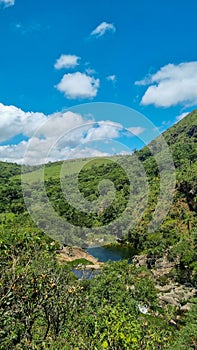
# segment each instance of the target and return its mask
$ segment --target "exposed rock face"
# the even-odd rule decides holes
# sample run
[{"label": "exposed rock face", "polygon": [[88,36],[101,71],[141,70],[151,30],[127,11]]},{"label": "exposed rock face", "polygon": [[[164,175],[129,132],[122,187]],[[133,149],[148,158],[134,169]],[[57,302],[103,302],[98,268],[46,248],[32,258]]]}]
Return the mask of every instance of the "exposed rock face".
[{"label": "exposed rock face", "polygon": [[181,305],[180,311],[182,312],[186,312],[190,311],[192,304],[188,303],[186,304],[182,306]]},{"label": "exposed rock face", "polygon": [[137,266],[135,267],[147,266],[147,255],[137,255],[132,258],[132,262]]},{"label": "exposed rock face", "polygon": [[171,306],[178,307],[179,305],[179,300],[176,298],[175,298],[173,294],[169,293],[168,294],[160,295],[159,298],[160,304],[163,308],[164,307],[168,304],[173,305]]},{"label": "exposed rock face", "polygon": [[[152,274],[156,284],[156,288],[158,292],[159,303],[161,307],[166,307],[167,305],[171,305],[175,307],[182,312],[188,311],[191,305],[188,301],[192,298],[197,296],[197,289],[193,288],[183,285],[174,282],[170,274],[178,261],[170,262],[165,254],[162,258],[152,260],[151,264],[147,255],[135,256],[133,258],[133,263],[138,267],[145,266],[149,268]],[[167,281],[165,285],[161,284],[161,278],[163,278]]]},{"label": "exposed rock face", "polygon": [[[76,246],[71,247],[69,246],[65,246],[64,248],[59,251],[58,252],[58,261],[61,262],[65,262],[63,261],[69,262],[73,261],[77,259],[85,259],[90,262],[97,266],[101,264],[101,263],[98,262],[96,258],[95,258],[91,255],[81,248]],[[93,266],[92,264],[91,266]]]}]

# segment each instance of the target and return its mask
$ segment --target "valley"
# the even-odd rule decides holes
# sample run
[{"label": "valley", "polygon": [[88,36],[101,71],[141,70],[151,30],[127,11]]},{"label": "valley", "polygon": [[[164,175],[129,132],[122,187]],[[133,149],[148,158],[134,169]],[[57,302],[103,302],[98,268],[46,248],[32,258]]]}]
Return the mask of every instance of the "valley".
[{"label": "valley", "polygon": [[[160,140],[155,140],[149,145],[129,156],[116,156],[108,158],[69,160],[62,162],[51,163],[38,167],[26,167],[10,163],[0,162],[0,237],[1,253],[0,268],[1,273],[0,284],[0,349],[57,350],[104,350],[152,349],[185,350],[197,348],[197,328],[196,324],[197,304],[197,129],[197,111],[194,111],[163,133],[173,159],[176,181],[168,211],[154,231],[149,230],[160,195],[161,170],[156,161],[156,155],[162,160],[164,150],[158,147]],[[113,249],[127,247],[128,253],[119,261],[100,262],[90,255],[94,248],[106,246]],[[83,278],[79,279],[71,271],[77,267],[93,269],[94,264],[100,272],[90,279]],[[171,174],[167,174],[164,183],[170,180]],[[160,204],[161,217],[165,203]],[[79,247],[87,248],[88,253]],[[45,193],[41,191],[44,183]],[[155,154],[150,152],[156,148]]]}]

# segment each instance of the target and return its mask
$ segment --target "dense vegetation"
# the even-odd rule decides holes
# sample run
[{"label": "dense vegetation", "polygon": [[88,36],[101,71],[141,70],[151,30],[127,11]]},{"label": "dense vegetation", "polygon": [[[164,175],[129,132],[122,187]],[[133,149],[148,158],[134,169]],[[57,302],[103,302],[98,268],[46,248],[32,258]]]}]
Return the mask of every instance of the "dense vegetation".
[{"label": "dense vegetation", "polygon": [[[56,252],[60,243],[45,235],[33,222],[26,210],[20,182],[21,169],[19,165],[0,162],[0,243],[1,247],[0,274],[0,349],[30,349],[98,350],[107,349],[113,350],[146,349],[188,350],[197,348],[197,333],[196,318],[197,308],[196,297],[192,301],[192,307],[185,315],[180,317],[175,327],[169,321],[177,317],[178,310],[173,307],[163,308],[159,306],[157,293],[151,272],[146,266],[138,268],[124,261],[105,264],[100,273],[90,280],[78,280],[72,272],[69,264],[59,265]],[[158,198],[160,178],[157,164],[148,146],[135,154],[135,158],[124,156],[101,161],[90,161],[87,165],[85,160],[78,161],[84,166],[79,173],[79,188],[87,202],[80,201],[78,209],[72,206],[62,193],[62,187],[59,178],[61,163],[50,164],[46,166],[45,184],[48,196],[56,212],[66,221],[84,227],[79,236],[75,236],[75,231],[69,232],[74,244],[80,244],[87,233],[86,228],[93,231],[92,240],[97,228],[102,228],[102,236],[107,243],[110,235],[122,238],[134,246],[137,251],[147,253],[150,262],[166,253],[170,261],[177,261],[171,276],[176,282],[197,288],[197,218],[196,214],[197,202],[197,112],[195,111],[163,134],[172,153],[176,169],[176,190],[171,208],[164,221],[155,233],[147,232]],[[71,199],[75,185],[74,175],[80,169],[75,160],[67,164],[67,170],[61,180],[70,190]],[[26,168],[26,170],[34,189],[32,198],[42,200],[39,196],[39,169]],[[148,202],[140,220],[130,227],[130,223],[142,207]],[[142,190],[145,185],[149,189],[147,198]],[[47,220],[40,225],[44,229],[50,224]],[[112,182],[103,182],[99,189],[98,185],[103,178]],[[91,211],[92,204],[97,203],[97,210]],[[116,218],[120,220],[118,225],[112,225]],[[104,195],[99,203],[100,192]],[[143,173],[139,160],[146,172]],[[128,168],[132,159],[132,169]],[[147,312],[143,311],[145,304]],[[91,205],[87,208],[88,201]],[[85,206],[88,210],[84,213]]]}]

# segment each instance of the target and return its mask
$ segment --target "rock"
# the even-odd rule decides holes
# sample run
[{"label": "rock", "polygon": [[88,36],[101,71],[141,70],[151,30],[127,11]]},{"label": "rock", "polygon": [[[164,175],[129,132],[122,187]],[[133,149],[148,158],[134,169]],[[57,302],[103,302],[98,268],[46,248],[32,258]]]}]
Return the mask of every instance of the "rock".
[{"label": "rock", "polygon": [[136,267],[146,266],[147,264],[147,255],[137,255],[132,258],[132,262],[136,265]]},{"label": "rock", "polygon": [[174,299],[173,295],[166,295],[168,294],[159,296],[159,299],[165,307],[165,304],[169,304],[173,306],[177,307],[179,306],[179,302],[175,297]]},{"label": "rock", "polygon": [[186,312],[190,311],[191,307],[191,304],[189,303],[186,304],[180,307],[180,311],[182,312]]},{"label": "rock", "polygon": [[170,284],[171,285],[166,285],[162,286],[158,285],[155,286],[158,291],[161,292],[165,293],[171,291],[174,287],[174,285]]},{"label": "rock", "polygon": [[196,291],[195,289],[191,289],[187,288],[184,286],[179,286],[174,289],[174,294],[181,300],[187,301],[188,300],[196,295]]},{"label": "rock", "polygon": [[[158,292],[159,303],[161,307],[165,308],[167,305],[171,305],[178,309],[182,310],[182,312],[189,310],[190,305],[188,301],[193,297],[197,296],[197,289],[191,287],[186,285],[181,285],[173,281],[173,279],[171,276],[172,269],[174,268],[178,260],[176,259],[172,262],[168,260],[167,252],[162,258],[155,259],[155,261],[151,260],[153,257],[147,258],[147,255],[134,256],[133,259],[134,264],[138,267],[145,266],[149,267]],[[166,281],[168,284],[160,286],[160,281]],[[187,305],[181,306],[182,303],[186,303]]]},{"label": "rock", "polygon": [[184,300],[186,296],[186,292],[181,288],[177,288],[173,290],[175,296],[176,294],[176,297],[180,300]]},{"label": "rock", "polygon": [[90,269],[95,270],[99,270],[101,268],[102,264],[100,262],[100,264],[86,265],[85,267],[86,271],[87,269],[92,270]]},{"label": "rock", "polygon": [[177,327],[177,325],[176,320],[175,322],[172,318],[169,322],[169,324],[175,327]]},{"label": "rock", "polygon": [[151,272],[152,273],[154,278],[160,278],[162,276],[167,275],[171,272],[172,268],[173,267],[167,267],[169,268],[156,269],[152,269]]}]

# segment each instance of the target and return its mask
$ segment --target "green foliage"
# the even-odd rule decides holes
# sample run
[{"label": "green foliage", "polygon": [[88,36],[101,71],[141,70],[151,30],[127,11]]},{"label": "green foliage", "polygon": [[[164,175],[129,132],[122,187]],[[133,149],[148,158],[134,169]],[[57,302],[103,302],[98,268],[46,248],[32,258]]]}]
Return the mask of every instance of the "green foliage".
[{"label": "green foliage", "polygon": [[[72,267],[67,264],[59,266],[56,261],[56,250],[59,245],[31,226],[28,217],[12,215],[8,215],[1,231],[0,290],[0,349],[4,350],[13,349],[93,349],[138,349],[165,348],[166,341],[162,340],[163,333],[169,340],[172,332],[166,321],[161,319],[160,312],[155,313],[157,301],[154,285],[149,271],[143,268],[137,269],[126,261],[106,264],[97,276],[89,280],[77,280],[71,272]],[[149,310],[149,315],[142,314],[139,310],[139,304],[146,304]],[[11,222],[15,226],[10,226]]]},{"label": "green foliage", "polygon": [[[137,268],[125,261],[105,264],[99,273],[89,280],[78,280],[71,271],[79,264],[87,265],[87,261],[80,260],[70,264],[57,265],[56,252],[60,244],[52,240],[37,228],[26,211],[20,181],[20,165],[0,162],[0,306],[0,350],[50,350],[127,350],[131,349],[148,350],[160,349],[187,350],[197,348],[196,307],[196,297],[193,301],[193,307],[180,321],[177,329],[169,325],[170,316],[177,310],[167,311],[158,307],[157,295],[151,273],[145,268]],[[163,134],[171,150],[176,168],[177,185],[172,206],[167,216],[156,233],[149,233],[147,229],[153,216],[160,190],[160,177],[157,164],[150,150],[155,146],[154,142],[135,154],[144,169],[148,186],[148,203],[140,219],[135,226],[131,225],[139,213],[136,209],[145,198],[144,187],[145,183],[140,166],[133,156],[124,156],[87,162],[87,159],[64,162],[61,184],[66,184],[71,196],[75,199],[73,190],[76,184],[72,178],[79,172],[79,189],[83,197],[91,204],[99,201],[100,208],[96,213],[89,212],[83,213],[83,200],[80,204],[81,208],[77,210],[66,201],[62,192],[60,177],[62,162],[45,165],[45,182],[48,196],[57,213],[66,220],[79,226],[92,227],[92,233],[94,237],[94,227],[103,227],[103,236],[111,235],[121,237],[126,233],[125,240],[132,244],[135,250],[148,253],[150,265],[165,253],[169,259],[176,262],[172,275],[179,283],[188,284],[192,287],[197,287],[197,255],[196,251],[197,239],[197,189],[196,185],[197,171],[196,143],[197,137],[197,113],[196,110]],[[32,184],[31,199],[38,202],[44,200],[39,190],[40,167],[26,167],[27,179]],[[38,204],[38,220],[42,221],[42,228],[52,225],[49,217],[45,220],[43,213],[39,216],[40,208]],[[69,233],[74,245],[80,243],[81,237],[76,237],[71,229]],[[120,218],[120,225],[107,227],[115,218]],[[159,280],[162,285],[168,284],[168,278],[164,277]],[[86,234],[85,228],[81,235]]]},{"label": "green foliage", "polygon": [[196,240],[196,231],[189,236],[191,237],[185,237],[181,240],[175,245],[172,248],[169,253],[169,258],[172,260],[177,258],[178,256],[178,261],[175,272],[176,278],[180,283],[184,283],[188,284],[189,283],[194,286],[197,287],[197,261]]},{"label": "green foliage", "polygon": [[196,320],[197,310],[196,298],[192,301],[195,302],[192,307],[190,311],[185,315],[181,321],[181,328],[180,330],[176,332],[174,340],[170,346],[169,346],[168,350],[193,350],[197,348],[197,324]]}]

